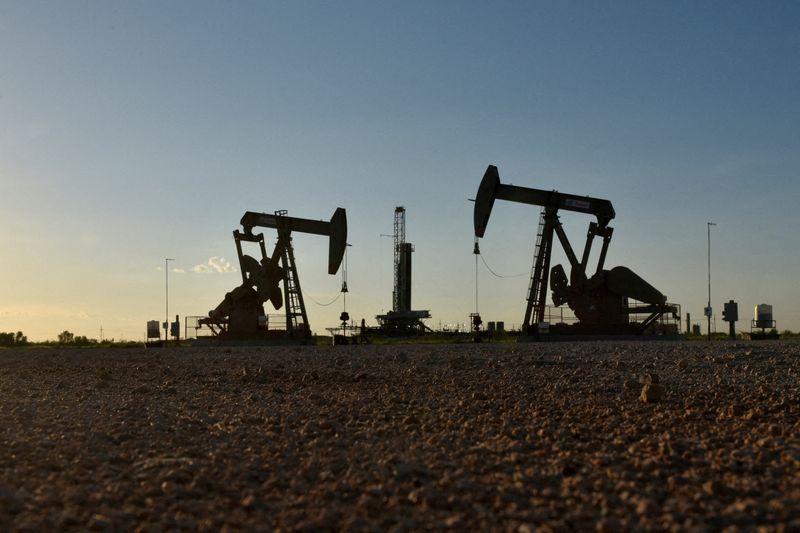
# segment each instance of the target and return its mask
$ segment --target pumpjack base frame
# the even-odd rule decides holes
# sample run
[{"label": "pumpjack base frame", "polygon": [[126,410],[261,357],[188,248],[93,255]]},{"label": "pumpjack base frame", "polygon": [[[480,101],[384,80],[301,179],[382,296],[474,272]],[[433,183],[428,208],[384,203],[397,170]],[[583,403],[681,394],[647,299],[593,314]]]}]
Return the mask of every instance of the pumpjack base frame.
[{"label": "pumpjack base frame", "polygon": [[517,342],[560,341],[582,340],[586,341],[601,340],[680,340],[685,337],[679,333],[677,322],[662,323],[658,321],[664,313],[656,313],[639,322],[632,322],[628,324],[615,326],[583,324],[579,323],[571,324],[561,323],[551,324],[546,332],[522,333]]}]

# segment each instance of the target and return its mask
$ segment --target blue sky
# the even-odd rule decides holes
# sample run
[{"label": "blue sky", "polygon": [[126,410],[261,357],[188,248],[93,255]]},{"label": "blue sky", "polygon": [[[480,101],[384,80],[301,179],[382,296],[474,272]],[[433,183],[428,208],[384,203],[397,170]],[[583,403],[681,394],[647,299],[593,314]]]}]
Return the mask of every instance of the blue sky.
[{"label": "blue sky", "polygon": [[[790,2],[26,2],[0,4],[0,181],[4,190],[0,226],[0,330],[22,330],[34,339],[54,338],[64,328],[83,335],[140,338],[147,319],[164,319],[164,257],[175,257],[170,276],[170,314],[202,315],[239,281],[238,272],[193,272],[215,256],[236,263],[231,234],[243,212],[288,209],[291,215],[327,220],[338,205],[347,208],[350,227],[348,312],[368,320],[391,306],[391,241],[393,207],[407,207],[408,239],[415,244],[413,307],[432,310],[432,324],[465,322],[475,306],[471,199],[488,164],[498,165],[503,182],[611,199],[617,212],[607,266],[627,265],[700,320],[706,299],[706,221],[712,222],[712,302],[719,316],[722,301],[738,300],[742,318],[749,320],[754,304],[772,303],[779,328],[800,329],[798,178],[800,174],[800,5]],[[534,207],[498,203],[480,248],[496,272],[526,275],[501,280],[479,267],[479,308],[485,319],[521,322],[538,212]],[[321,303],[334,298],[342,280],[326,275],[326,239],[298,235],[295,242],[304,292]],[[336,323],[341,306],[321,307],[309,301],[310,322],[317,332]],[[589,219],[571,214],[562,218],[574,245],[581,247]]]}]

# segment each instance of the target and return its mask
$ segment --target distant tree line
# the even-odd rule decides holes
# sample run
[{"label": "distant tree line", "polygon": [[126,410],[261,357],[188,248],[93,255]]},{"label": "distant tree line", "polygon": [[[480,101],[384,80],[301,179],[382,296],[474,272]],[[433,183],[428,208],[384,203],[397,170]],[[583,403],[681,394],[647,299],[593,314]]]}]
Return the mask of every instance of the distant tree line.
[{"label": "distant tree line", "polygon": [[[34,343],[29,343],[27,336],[20,331],[14,332],[0,332],[0,347],[12,347],[25,346]],[[96,339],[91,339],[84,336],[76,336],[71,332],[66,330],[56,336],[58,337],[57,343],[61,345],[87,346],[99,343]],[[53,341],[48,341],[43,344],[51,344]]]},{"label": "distant tree line", "polygon": [[67,344],[79,346],[85,346],[93,344],[97,344],[97,339],[90,339],[85,336],[75,336],[71,331],[66,330],[59,334],[58,335],[58,344]]},{"label": "distant tree line", "polygon": [[0,346],[6,347],[21,346],[27,345],[28,343],[27,337],[20,331],[15,332],[17,333],[7,332],[0,333]]},{"label": "distant tree line", "polygon": [[106,339],[101,343],[96,339],[81,335],[77,335],[67,330],[65,330],[58,334],[56,340],[33,341],[29,341],[26,335],[19,331],[15,333],[11,332],[4,333],[0,331],[0,348],[12,347],[35,346],[53,346],[76,347],[136,347],[142,344],[135,341],[116,341],[112,338]]}]

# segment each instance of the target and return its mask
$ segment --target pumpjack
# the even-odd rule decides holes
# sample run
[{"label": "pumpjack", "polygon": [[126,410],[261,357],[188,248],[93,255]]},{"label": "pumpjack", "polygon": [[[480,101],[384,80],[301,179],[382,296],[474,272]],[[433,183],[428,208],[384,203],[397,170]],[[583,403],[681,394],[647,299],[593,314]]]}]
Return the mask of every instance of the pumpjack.
[{"label": "pumpjack", "polygon": [[[286,210],[277,211],[273,214],[246,212],[240,221],[243,231],[234,230],[233,234],[236,245],[242,279],[242,283],[226,295],[222,302],[199,322],[209,327],[219,339],[239,340],[286,338],[303,341],[311,338],[311,331],[297,271],[292,243],[292,233],[297,232],[320,235],[329,237],[328,274],[336,274],[342,262],[346,247],[347,231],[346,210],[338,207],[329,222],[287,216]],[[271,329],[263,307],[267,301],[277,310],[285,305],[285,330]],[[276,228],[278,236],[272,255],[268,256],[263,233],[254,234],[254,227]],[[260,250],[261,260],[242,253],[242,241],[258,244]]]},{"label": "pumpjack", "polygon": [[[615,218],[615,210],[609,200],[510,185],[501,183],[497,166],[489,165],[480,184],[474,206],[475,253],[479,253],[478,239],[483,237],[496,199],[541,206],[541,210],[533,263],[522,330],[523,336],[536,337],[543,332],[590,335],[639,335],[649,331],[659,333],[676,333],[681,309],[676,305],[668,303],[664,295],[628,268],[620,265],[609,270],[603,269],[613,230],[608,224]],[[569,241],[558,216],[560,210],[589,214],[597,218],[590,223],[585,244],[580,260]],[[552,300],[555,307],[567,304],[578,320],[578,324],[549,324],[546,314],[546,302],[548,279],[552,293]],[[569,278],[561,263],[550,268],[555,233],[570,264]],[[595,271],[591,276],[586,273],[594,237],[602,238],[602,246]],[[660,318],[669,313],[676,323],[660,324]]]}]

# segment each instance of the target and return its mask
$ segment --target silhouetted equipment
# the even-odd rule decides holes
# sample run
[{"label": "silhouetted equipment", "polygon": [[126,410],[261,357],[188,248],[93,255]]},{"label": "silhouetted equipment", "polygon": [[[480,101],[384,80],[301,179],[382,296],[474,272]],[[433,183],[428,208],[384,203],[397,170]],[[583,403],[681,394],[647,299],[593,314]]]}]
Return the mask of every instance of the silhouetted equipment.
[{"label": "silhouetted equipment", "polygon": [[469,317],[470,317],[471,324],[473,336],[473,342],[477,343],[482,342],[482,334],[481,329],[483,322],[480,314],[476,312],[477,313],[470,313]]},{"label": "silhouetted equipment", "polygon": [[[479,187],[474,206],[474,231],[476,239],[484,236],[495,200],[499,199],[542,207],[535,246],[534,259],[522,328],[523,335],[537,336],[540,330],[548,330],[552,333],[609,334],[639,334],[653,329],[665,313],[670,313],[679,322],[678,306],[668,303],[664,295],[628,268],[620,266],[607,270],[603,269],[613,229],[608,225],[615,216],[614,208],[608,200],[516,186],[501,184],[497,167],[489,165]],[[558,214],[559,209],[592,215],[597,219],[590,223],[586,241],[581,257],[577,256],[562,227]],[[548,279],[552,293],[552,301],[556,307],[567,304],[580,322],[571,326],[550,325],[545,314]],[[561,264],[550,267],[555,233],[570,264],[569,277]],[[603,239],[596,270],[592,275],[587,275],[587,265],[595,236]],[[641,322],[635,322],[630,319],[636,315],[648,315]],[[677,324],[668,324],[671,333],[677,333]],[[640,304],[630,305],[628,300],[637,300]]]},{"label": "silhouetted equipment", "polygon": [[760,304],[755,306],[754,319],[754,326],[760,328],[771,328],[775,327],[775,322],[773,319],[773,310],[772,305],[766,304]]},{"label": "silhouetted equipment", "polygon": [[[242,279],[242,283],[226,295],[223,301],[200,322],[210,327],[217,337],[228,339],[246,339],[284,337],[299,339],[311,338],[311,334],[295,261],[292,239],[293,232],[321,235],[329,237],[328,274],[337,274],[345,252],[347,233],[346,210],[338,207],[329,222],[290,217],[284,209],[273,214],[246,212],[241,220],[243,231],[234,230],[233,234],[236,245]],[[271,329],[263,305],[268,300],[277,311],[285,305],[285,330]],[[253,234],[254,227],[276,228],[278,236],[272,255],[268,257],[263,234]],[[242,252],[242,241],[258,244],[261,254],[260,261]]]},{"label": "silhouetted equipment", "polygon": [[738,305],[734,300],[729,300],[729,302],[724,303],[723,314],[722,312],[723,321],[729,322],[729,335],[731,339],[736,339],[735,324],[738,320]]},{"label": "silhouetted equipment", "polygon": [[773,310],[772,305],[766,304],[758,304],[754,310],[754,318],[751,322],[750,338],[753,340],[778,339],[779,335],[777,331],[777,324],[773,317]]},{"label": "silhouetted equipment", "polygon": [[177,341],[179,341],[180,335],[180,322],[179,315],[175,315],[175,321],[170,323],[170,335]]},{"label": "silhouetted equipment", "polygon": [[734,322],[738,321],[738,305],[735,301],[731,300],[724,304],[723,313],[723,321]]},{"label": "silhouetted equipment", "polygon": [[429,328],[421,321],[430,317],[429,310],[411,310],[412,282],[412,253],[414,249],[413,244],[406,242],[405,221],[405,208],[399,205],[395,208],[394,223],[394,272],[393,307],[388,313],[376,316],[382,330],[392,334],[420,333]]},{"label": "silhouetted equipment", "polygon": [[158,320],[148,320],[147,323],[147,339],[148,343],[152,339],[160,339],[161,334],[160,333],[160,326]]}]

